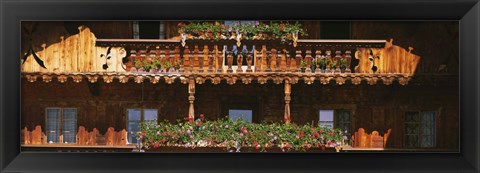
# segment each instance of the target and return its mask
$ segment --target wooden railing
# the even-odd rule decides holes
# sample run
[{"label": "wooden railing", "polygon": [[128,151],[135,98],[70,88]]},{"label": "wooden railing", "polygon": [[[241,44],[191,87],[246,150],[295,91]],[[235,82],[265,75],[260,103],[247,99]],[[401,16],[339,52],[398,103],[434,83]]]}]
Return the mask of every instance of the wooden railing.
[{"label": "wooden railing", "polygon": [[[306,73],[326,73],[321,70],[321,64],[313,62],[325,58],[329,59],[326,65],[327,73],[350,73],[370,71],[375,72],[396,73],[391,70],[387,71],[384,64],[378,62],[389,62],[389,60],[377,60],[380,58],[374,58],[369,61],[369,57],[378,57],[383,56],[382,51],[387,43],[386,40],[299,40],[296,47],[278,40],[246,40],[242,41],[242,46],[237,47],[235,40],[188,40],[185,47],[180,45],[180,41],[174,40],[143,40],[121,39],[96,39],[96,46],[102,47],[105,52],[112,48],[120,48],[126,52],[122,60],[125,65],[125,70],[132,72],[144,72],[145,69],[132,68],[135,61],[153,61],[158,60],[162,62],[168,61],[171,65],[178,63],[177,69],[173,70],[164,68],[160,69],[151,68],[151,72],[170,72],[174,71],[178,72],[197,73],[238,73],[261,72],[300,72],[302,60],[306,65]],[[365,64],[361,64],[355,68],[351,68],[352,62],[352,57]],[[341,69],[340,60],[346,59],[345,72]],[[368,66],[376,66],[377,70],[365,69]],[[336,64],[335,69],[329,69],[330,64]],[[413,70],[409,67],[405,67],[405,69],[410,69],[408,73]],[[353,56],[354,53],[358,53],[356,57]],[[409,66],[406,63],[402,66]]]},{"label": "wooden railing", "polygon": [[380,136],[378,131],[374,131],[370,134],[366,133],[364,128],[359,128],[357,132],[355,132],[354,136],[353,134],[351,139],[353,148],[354,147],[363,148],[385,148],[392,129],[388,129],[387,133],[384,134],[384,136]]},{"label": "wooden railing", "polygon": [[293,46],[291,42],[279,40],[242,40],[239,48],[236,40],[187,40],[184,47],[179,40],[145,39],[97,39],[89,28],[79,27],[79,34],[64,38],[60,42],[48,46],[44,45],[42,50],[37,50],[36,54],[43,62],[46,68],[42,68],[31,54],[22,65],[22,72],[58,73],[67,74],[73,73],[108,72],[120,73],[125,72],[149,72],[151,69],[139,69],[140,65],[135,68],[135,61],[144,60],[148,62],[158,60],[162,63],[168,62],[173,66],[177,63],[177,68],[165,68],[166,64],[157,69],[152,68],[151,72],[160,73],[164,72],[189,73],[256,73],[261,72],[284,73],[300,72],[303,60],[306,67],[306,73],[323,73],[319,68],[320,64],[314,64],[312,60],[328,59],[327,68],[335,62],[336,68],[330,69],[330,73],[343,73],[340,67],[340,59],[346,60],[344,73],[381,74],[403,74],[410,75],[414,73],[420,57],[411,53],[412,47],[408,51],[403,48],[393,45],[393,41],[379,40],[320,40],[306,39],[297,41],[297,46]]},{"label": "wooden railing", "polygon": [[[76,135],[76,143],[71,143],[67,144],[63,143],[62,136],[60,136],[60,142],[54,145],[68,145],[91,146],[123,146],[127,145],[127,133],[125,129],[119,131],[115,131],[113,127],[109,127],[106,133],[102,135],[99,131],[95,128],[91,131],[86,130],[84,126],[79,126],[78,131]],[[42,128],[38,124],[34,130],[30,131],[25,127],[22,131],[22,144],[27,145],[46,145],[51,144],[47,140],[47,138],[44,132],[42,132]]]}]

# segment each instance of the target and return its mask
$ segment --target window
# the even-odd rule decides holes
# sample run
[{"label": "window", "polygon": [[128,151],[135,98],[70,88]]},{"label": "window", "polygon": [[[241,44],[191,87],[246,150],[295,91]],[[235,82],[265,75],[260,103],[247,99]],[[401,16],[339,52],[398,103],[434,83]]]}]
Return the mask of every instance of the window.
[{"label": "window", "polygon": [[232,119],[232,121],[235,121],[240,118],[243,120],[251,123],[252,122],[252,118],[253,110],[245,110],[233,109],[229,109],[229,113],[228,114],[230,119]]},{"label": "window", "polygon": [[342,130],[347,131],[347,134],[351,133],[350,132],[350,121],[351,123],[350,116],[350,111],[348,110],[320,110],[319,113],[319,126],[342,129]]},{"label": "window", "polygon": [[133,21],[133,31],[134,39],[165,39],[165,22],[161,21]]},{"label": "window", "polygon": [[128,130],[127,137],[127,142],[130,143],[137,143],[137,141],[135,135],[131,134],[131,132],[135,133],[140,131],[140,126],[141,122],[150,121],[154,122],[157,118],[158,113],[157,109],[127,109],[127,132]]},{"label": "window", "polygon": [[76,143],[76,141],[77,111],[75,108],[46,108],[46,128],[47,142],[50,143]]},{"label": "window", "polygon": [[413,112],[405,112],[404,123],[405,127],[404,136],[404,146],[407,148],[418,148],[435,147],[435,111],[427,111],[423,112],[419,111]]}]

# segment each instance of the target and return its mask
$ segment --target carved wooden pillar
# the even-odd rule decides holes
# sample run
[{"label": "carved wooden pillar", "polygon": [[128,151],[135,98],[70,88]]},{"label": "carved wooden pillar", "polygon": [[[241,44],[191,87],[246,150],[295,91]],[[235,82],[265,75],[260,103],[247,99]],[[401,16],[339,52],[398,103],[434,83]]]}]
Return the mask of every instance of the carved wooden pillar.
[{"label": "carved wooden pillar", "polygon": [[241,53],[239,52],[237,56],[237,68],[236,73],[240,73],[243,72],[242,66],[243,60],[243,53]]},{"label": "carved wooden pillar", "polygon": [[335,58],[336,66],[335,73],[340,73],[341,70],[340,69],[341,51],[340,50],[336,50],[338,51],[335,51],[335,55],[336,53]]},{"label": "carved wooden pillar", "polygon": [[193,78],[189,78],[188,85],[189,86],[188,89],[189,95],[188,99],[190,104],[189,108],[189,112],[188,117],[189,121],[192,122],[194,121],[194,104],[195,96],[194,98],[195,90],[195,80]]},{"label": "carved wooden pillar", "polygon": [[208,47],[206,44],[203,49],[203,50],[200,51],[198,55],[198,63],[199,65],[198,72],[203,73],[204,71],[203,64],[204,66],[204,59],[206,56],[204,55],[208,54]]},{"label": "carved wooden pillar", "polygon": [[208,72],[210,73],[214,72],[213,61],[214,63],[214,58],[215,50],[214,50],[210,52],[208,56],[208,67],[209,65]]},{"label": "carved wooden pillar", "polygon": [[352,60],[351,53],[351,52],[352,51],[348,50],[345,52],[347,61],[346,67],[346,71],[344,72],[349,73],[351,73],[350,64],[351,66],[351,58]]},{"label": "carved wooden pillar", "polygon": [[252,68],[251,67],[253,60],[253,55],[255,51],[253,48],[251,52],[248,52],[247,50],[247,55],[246,59],[247,63],[247,67],[246,72],[252,72]]},{"label": "carved wooden pillar", "polygon": [[190,50],[189,53],[190,53],[189,56],[189,72],[192,73],[193,73],[194,62],[195,58],[194,60],[195,56],[194,58],[195,51],[194,50]]},{"label": "carved wooden pillar", "polygon": [[269,72],[270,72],[272,71],[271,66],[273,57],[272,59],[272,52],[270,51],[266,51],[266,70],[264,71]]},{"label": "carved wooden pillar", "polygon": [[218,49],[218,47],[219,46],[215,45],[216,57],[217,73],[222,73],[223,71],[224,58],[223,49],[222,50]]},{"label": "carved wooden pillar", "polygon": [[229,52],[226,53],[228,54],[227,57],[227,64],[228,66],[227,73],[233,73],[232,65],[233,63],[233,58],[232,51],[228,51],[228,49],[224,50]]},{"label": "carved wooden pillar", "polygon": [[282,71],[281,67],[282,69],[281,63],[282,65],[282,61],[283,59],[282,52],[277,50],[276,65],[276,70],[274,71],[278,72],[281,72]]},{"label": "carved wooden pillar", "polygon": [[306,68],[306,73],[310,73],[312,72],[311,69],[311,65],[313,57],[311,56],[312,52],[311,50],[306,50],[306,55],[305,57],[307,65]]},{"label": "carved wooden pillar", "polygon": [[302,51],[298,50],[296,52],[295,61],[296,59],[296,64],[298,68],[297,67],[297,72],[301,72],[301,67],[302,57],[301,52]]},{"label": "carved wooden pillar", "polygon": [[315,73],[321,73],[320,64],[320,60],[322,59],[321,52],[320,50],[316,50],[315,55],[316,53],[315,58],[315,68],[316,66],[315,71]]},{"label": "carved wooden pillar", "polygon": [[259,50],[261,51],[255,51],[257,50],[253,49],[253,53],[255,57],[254,60],[254,66],[255,72],[262,72],[261,64],[263,63],[262,60],[263,53],[263,49]]},{"label": "carved wooden pillar", "polygon": [[[197,44],[196,46],[195,44],[194,49],[194,58],[192,62],[191,60],[192,64],[192,69],[193,67],[192,71],[193,72],[195,67],[194,66],[197,64],[194,62],[198,61],[197,62],[199,61],[199,57],[200,53],[198,52],[200,52]],[[198,72],[198,69],[197,70]]]},{"label": "carved wooden pillar", "polygon": [[291,120],[290,113],[290,104],[291,96],[290,98],[291,90],[291,84],[289,79],[285,80],[285,109],[284,120],[286,124],[289,124]]}]

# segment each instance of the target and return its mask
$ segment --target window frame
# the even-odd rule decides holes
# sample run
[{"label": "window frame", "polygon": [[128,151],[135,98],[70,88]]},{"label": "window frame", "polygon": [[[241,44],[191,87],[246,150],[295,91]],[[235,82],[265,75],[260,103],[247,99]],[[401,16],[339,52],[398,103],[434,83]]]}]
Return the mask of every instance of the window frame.
[{"label": "window frame", "polygon": [[[47,141],[46,144],[65,144],[63,139],[59,138],[63,135],[63,115],[64,109],[71,109],[75,110],[75,120],[76,118],[75,125],[75,136],[76,136],[76,133],[78,133],[78,108],[74,107],[45,107],[45,115],[44,119],[45,125],[45,137]],[[48,116],[47,114],[49,109],[56,109],[60,110],[59,125],[59,137],[58,142],[49,143],[48,136],[47,128],[48,124]],[[75,143],[66,143],[69,144],[76,144],[77,142],[77,138],[75,137],[75,141]]]},{"label": "window frame", "polygon": [[[126,108],[125,112],[126,128],[125,128],[127,131],[127,143],[130,144],[138,144],[136,143],[131,142],[129,136],[131,132],[129,129],[129,123],[132,122],[139,122],[139,124],[143,122],[145,122],[145,110],[156,110],[156,119],[154,120],[146,120],[149,121],[156,121],[158,124],[159,110],[160,109],[152,108]],[[140,110],[140,120],[130,120],[129,117],[129,113],[128,115],[129,110]],[[140,130],[140,125],[139,128]]]},{"label": "window frame", "polygon": [[335,109],[331,108],[322,108],[318,110],[318,121],[317,125],[320,126],[320,111],[323,110],[333,110],[333,128],[337,128],[338,118],[336,117],[340,114],[337,112],[342,111],[347,111],[349,114],[349,121],[348,125],[349,129],[347,135],[351,135],[352,134],[353,124],[355,124],[351,122],[353,122],[354,113],[354,109],[344,108],[339,108]]},{"label": "window frame", "polygon": [[[437,147],[437,124],[439,117],[440,112],[437,110],[431,110],[433,109],[428,110],[424,109],[419,109],[421,110],[407,110],[403,112],[402,118],[403,122],[402,126],[403,130],[403,134],[402,147],[405,148],[409,148],[413,149],[420,148],[422,149],[435,148]],[[406,113],[410,113],[408,112],[415,112],[417,113],[419,117],[419,121],[418,123],[419,127],[419,131],[417,135],[418,137],[418,143],[417,145],[412,147],[407,147],[406,144],[407,137],[406,139],[407,134],[405,133],[406,129],[406,123],[405,119]],[[433,130],[432,135],[422,135],[423,131],[422,127],[423,121],[421,116],[423,115],[421,114],[426,112],[433,112],[434,114],[434,121],[432,125]],[[433,145],[428,147],[422,147],[422,140],[423,136],[432,136],[433,138]]]}]

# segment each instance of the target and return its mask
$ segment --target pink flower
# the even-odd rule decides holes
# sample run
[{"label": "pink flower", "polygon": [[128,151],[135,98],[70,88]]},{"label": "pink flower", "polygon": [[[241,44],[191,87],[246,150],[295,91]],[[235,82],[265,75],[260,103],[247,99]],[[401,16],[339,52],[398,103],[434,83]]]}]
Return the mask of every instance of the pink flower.
[{"label": "pink flower", "polygon": [[188,134],[192,133],[191,132],[189,128],[186,132]]},{"label": "pink flower", "polygon": [[200,118],[204,118],[204,114],[200,114]]},{"label": "pink flower", "polygon": [[140,152],[145,152],[145,150],[140,150]]},{"label": "pink flower", "polygon": [[156,134],[159,135],[160,135],[160,132],[158,130]]}]

